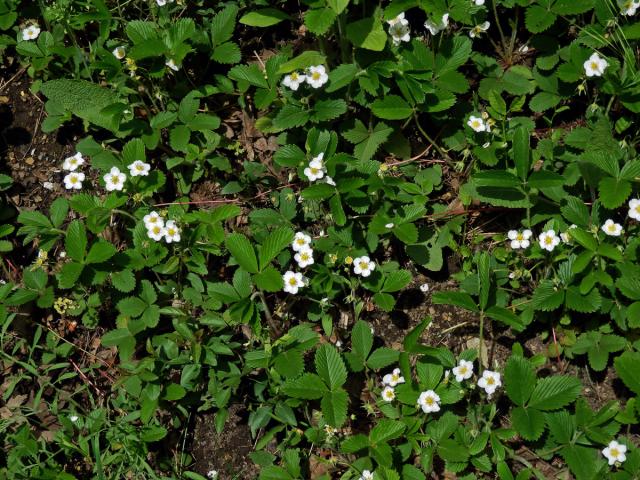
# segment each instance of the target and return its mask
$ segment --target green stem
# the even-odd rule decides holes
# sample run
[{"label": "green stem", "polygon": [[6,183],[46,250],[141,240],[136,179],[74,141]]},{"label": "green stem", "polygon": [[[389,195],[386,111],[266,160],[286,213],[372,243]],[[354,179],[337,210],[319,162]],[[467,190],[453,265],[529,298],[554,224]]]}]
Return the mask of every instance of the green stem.
[{"label": "green stem", "polygon": [[497,11],[496,2],[498,0],[491,0],[495,21],[501,38],[501,42],[503,47],[503,50],[507,48],[507,44],[505,35],[500,23]]},{"label": "green stem", "polygon": [[484,320],[485,316],[483,311],[481,311],[480,314],[479,338],[479,376],[481,376],[483,372],[483,349],[484,343],[483,345],[484,337]]},{"label": "green stem", "polygon": [[138,222],[138,219],[134,216],[128,212],[118,209],[112,209],[113,213],[117,213],[125,216],[131,219],[135,222]]}]

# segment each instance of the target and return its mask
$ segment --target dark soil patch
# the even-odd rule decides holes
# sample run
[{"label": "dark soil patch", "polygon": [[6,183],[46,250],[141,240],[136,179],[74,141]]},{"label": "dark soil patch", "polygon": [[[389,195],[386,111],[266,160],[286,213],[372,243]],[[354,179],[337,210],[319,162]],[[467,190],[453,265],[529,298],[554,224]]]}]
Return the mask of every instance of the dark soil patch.
[{"label": "dark soil patch", "polygon": [[216,433],[215,424],[215,416],[211,414],[200,415],[196,418],[191,453],[195,462],[193,470],[206,477],[207,473],[212,470],[218,471],[220,480],[247,480],[257,478],[259,470],[249,457],[249,453],[253,451],[254,443],[251,438],[249,426],[242,416],[245,412],[243,406],[235,404],[229,408],[229,416],[221,434]]},{"label": "dark soil patch", "polygon": [[1,67],[0,77],[7,81],[13,77],[12,81],[4,86],[0,92],[0,154],[1,168],[14,179],[14,185],[9,192],[10,201],[19,209],[47,209],[54,199],[65,194],[60,166],[65,157],[74,153],[75,138],[65,128],[56,134],[46,134],[42,132],[41,126],[46,114],[43,102],[29,90],[31,82],[26,73],[18,71],[13,67]]}]

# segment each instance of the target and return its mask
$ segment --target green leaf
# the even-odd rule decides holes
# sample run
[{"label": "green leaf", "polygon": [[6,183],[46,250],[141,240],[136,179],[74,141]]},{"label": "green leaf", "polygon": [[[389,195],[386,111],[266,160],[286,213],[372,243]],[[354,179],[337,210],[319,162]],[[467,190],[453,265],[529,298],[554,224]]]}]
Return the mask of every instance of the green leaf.
[{"label": "green leaf", "polygon": [[576,400],[580,394],[582,385],[579,379],[573,376],[563,375],[553,376],[539,379],[529,401],[529,407],[531,407],[546,411],[558,409],[563,407]]},{"label": "green leaf", "polygon": [[304,152],[296,145],[284,145],[277,150],[272,159],[279,165],[286,167],[297,167],[306,160],[306,156]]},{"label": "green leaf", "polygon": [[626,180],[608,177],[600,180],[598,185],[598,189],[600,200],[603,206],[608,209],[615,209],[622,205],[632,192],[631,183]]},{"label": "green leaf", "polygon": [[598,469],[597,466],[597,450],[590,447],[586,447],[573,444],[575,445],[568,445],[562,448],[559,453],[568,465],[576,480],[593,480]]},{"label": "green leaf", "polygon": [[617,374],[627,387],[637,395],[640,395],[640,370],[637,365],[640,365],[640,352],[625,352],[614,360],[614,366]]},{"label": "green leaf", "polygon": [[564,291],[554,286],[554,285],[551,281],[543,280],[534,291],[531,301],[531,305],[534,310],[551,311],[559,307],[564,302]]},{"label": "green leaf", "polygon": [[546,170],[539,170],[541,171],[536,171],[531,174],[528,179],[527,182],[530,187],[541,189],[546,188],[562,187],[566,182],[563,176],[557,173]]},{"label": "green leaf", "polygon": [[312,66],[323,65],[326,63],[326,57],[320,52],[312,50],[306,50],[301,54],[279,66],[277,73],[280,74],[287,74],[299,70],[304,70]]},{"label": "green leaf", "polygon": [[239,233],[235,233],[228,236],[225,241],[228,250],[239,265],[247,271],[251,273],[256,273],[259,271],[258,266],[258,262],[253,248],[249,240],[245,235]]},{"label": "green leaf", "polygon": [[566,289],[565,304],[568,309],[583,313],[592,313],[597,311],[600,307],[602,303],[602,298],[597,288],[593,288],[588,294],[582,294],[578,286],[571,286]]},{"label": "green leaf", "polygon": [[501,322],[517,331],[523,331],[525,326],[521,318],[512,311],[506,308],[494,305],[486,309],[486,315],[493,319]]},{"label": "green leaf", "polygon": [[[596,371],[603,371],[607,365],[610,353],[616,352],[622,350],[626,345],[626,340],[622,337],[615,335],[604,335],[596,331],[590,331],[580,335],[571,350],[575,354],[588,354],[589,363],[592,369]],[[629,310],[627,310],[627,317],[628,319]]]},{"label": "green leaf", "polygon": [[59,228],[62,224],[66,218],[69,210],[69,203],[65,198],[61,197],[55,200],[51,205],[50,210],[51,223],[52,223],[54,227]]},{"label": "green leaf", "polygon": [[368,357],[373,345],[373,334],[369,325],[365,322],[359,319],[355,324],[351,332],[352,351],[364,362]]},{"label": "green leaf", "polygon": [[386,347],[380,347],[375,350],[369,357],[366,363],[371,369],[378,370],[386,367],[395,363],[397,363],[400,353],[399,351]]},{"label": "green leaf", "polygon": [[100,240],[93,244],[90,249],[85,261],[86,264],[99,263],[104,262],[112,257],[117,253],[117,249],[111,243],[104,240]]},{"label": "green leaf", "polygon": [[240,18],[239,22],[246,25],[254,27],[263,27],[261,28],[272,26],[277,24],[284,20],[290,19],[290,16],[279,10],[272,8],[266,8],[247,13]]},{"label": "green leaf", "polygon": [[387,40],[387,35],[384,30],[382,24],[378,18],[371,17],[362,19],[347,25],[347,38],[357,47],[375,51],[381,51],[385,48]]},{"label": "green leaf", "polygon": [[391,294],[380,292],[374,293],[373,299],[376,305],[386,312],[391,312],[395,305],[395,299]]},{"label": "green leaf", "polygon": [[538,5],[534,5],[527,8],[525,16],[525,24],[527,29],[532,33],[540,33],[551,27],[555,22],[557,17],[546,9]]},{"label": "green leaf", "polygon": [[469,457],[468,449],[467,449],[453,439],[442,439],[438,444],[437,451],[438,455],[443,459],[448,462],[466,462]]},{"label": "green leaf", "polygon": [[401,241],[405,244],[412,244],[418,242],[418,230],[415,224],[411,223],[403,223],[405,224],[396,225],[392,231],[394,235]]},{"label": "green leaf", "polygon": [[409,104],[402,98],[397,95],[388,95],[381,99],[375,100],[371,105],[371,110],[376,117],[389,120],[400,120],[408,118],[413,114],[413,110]]},{"label": "green leaf", "polygon": [[137,317],[141,315],[144,311],[146,309],[147,305],[143,300],[137,297],[126,297],[119,301],[117,305],[117,309],[124,315],[131,317]]},{"label": "green leaf", "polygon": [[343,361],[338,352],[332,345],[324,344],[317,349],[315,356],[315,364],[318,375],[322,378],[330,390],[335,390],[346,382],[347,376],[347,371]]},{"label": "green leaf", "polygon": [[84,266],[83,264],[75,262],[71,262],[63,265],[62,269],[58,275],[58,286],[64,289],[71,288],[75,285],[83,270]]},{"label": "green leaf", "polygon": [[529,132],[525,127],[521,126],[515,130],[513,140],[513,154],[517,172],[520,179],[524,181],[527,179],[530,167],[530,148],[529,144],[530,138]]},{"label": "green leaf", "polygon": [[370,131],[360,120],[356,120],[354,128],[343,133],[343,137],[348,141],[355,144],[354,151],[354,156],[363,161],[368,161],[373,157],[381,145],[385,143],[393,131],[393,129],[389,127],[384,123],[380,122]]},{"label": "green leaf", "polygon": [[524,406],[529,399],[534,389],[536,382],[536,375],[531,362],[524,358],[519,356],[511,356],[506,364],[504,372],[505,390],[510,399],[517,405]]},{"label": "green leaf", "polygon": [[231,4],[228,5],[214,16],[211,22],[211,36],[212,44],[214,47],[223,43],[231,39],[234,31],[238,9],[237,5]]},{"label": "green leaf", "polygon": [[350,84],[354,79],[360,68],[355,64],[343,64],[329,72],[329,84],[324,90],[328,93],[336,91]]},{"label": "green leaf", "polygon": [[432,302],[435,304],[441,304],[457,306],[473,312],[479,312],[478,307],[470,295],[464,292],[444,291],[446,292],[435,292],[432,296]]},{"label": "green leaf", "polygon": [[65,244],[65,249],[69,257],[79,262],[83,262],[86,254],[87,240],[86,230],[84,225],[80,220],[75,220],[70,223],[66,233]]},{"label": "green leaf", "polygon": [[283,389],[286,394],[295,398],[298,398],[310,400],[319,399],[328,391],[327,388],[318,375],[307,373],[296,379],[288,381],[284,386]]},{"label": "green leaf", "polygon": [[213,51],[211,57],[214,60],[219,63],[228,64],[234,64],[239,63],[242,57],[240,47],[234,42],[226,42],[216,47]]},{"label": "green leaf", "polygon": [[481,310],[485,310],[488,304],[491,287],[490,260],[489,255],[485,252],[480,252],[477,262],[479,295],[479,306]]},{"label": "green leaf", "polygon": [[341,427],[347,419],[348,397],[347,392],[343,390],[334,391],[326,392],[322,398],[321,405],[322,412],[325,419],[331,426],[337,427]]},{"label": "green leaf", "polygon": [[111,280],[113,285],[117,290],[125,293],[130,292],[135,288],[136,282],[135,276],[131,270],[125,270],[118,272],[111,272]]},{"label": "green leaf", "polygon": [[260,266],[260,270],[264,270],[277,255],[293,241],[294,233],[289,227],[284,226],[276,229],[269,233],[267,237],[261,246],[259,252]]},{"label": "green leaf", "polygon": [[277,355],[274,361],[274,366],[279,373],[286,378],[294,378],[303,373],[304,369],[303,353],[299,350],[287,350]]},{"label": "green leaf", "polygon": [[403,433],[405,431],[406,425],[400,421],[389,419],[382,419],[374,426],[369,435],[370,443],[373,445],[385,443],[400,437]]},{"label": "green leaf", "polygon": [[341,99],[335,99],[333,100],[321,100],[316,102],[310,118],[312,122],[320,122],[332,120],[337,118],[344,114],[347,110],[347,105],[345,101]]},{"label": "green leaf", "polygon": [[561,100],[560,96],[554,93],[546,92],[539,92],[531,98],[529,102],[529,107],[533,112],[540,113],[555,107],[559,104]]},{"label": "green leaf", "polygon": [[334,10],[336,14],[339,14],[343,12],[349,3],[350,0],[327,0],[327,4]]},{"label": "green leaf", "polygon": [[543,413],[538,410],[531,408],[516,407],[512,410],[511,415],[512,428],[516,430],[520,436],[526,440],[533,441],[538,440],[544,431],[545,427],[545,421]]},{"label": "green leaf", "polygon": [[282,275],[279,271],[272,266],[268,266],[253,277],[256,285],[259,289],[269,292],[274,292],[281,291],[284,285]]},{"label": "green leaf", "polygon": [[249,65],[237,65],[230,70],[227,76],[233,80],[246,82],[251,85],[267,89],[269,87],[264,74],[257,64],[253,64]]},{"label": "green leaf", "polygon": [[284,130],[296,127],[300,127],[304,125],[309,121],[310,115],[309,111],[305,110],[298,106],[288,104],[281,109],[273,120],[273,126],[279,130]]},{"label": "green leaf", "polygon": [[412,279],[411,273],[407,270],[397,270],[389,273],[386,277],[383,286],[381,290],[383,292],[394,292],[399,291],[406,287],[410,283]]},{"label": "green leaf", "polygon": [[127,328],[121,328],[106,333],[101,339],[101,344],[105,347],[115,346],[118,347],[120,358],[124,361],[128,360],[133,353],[135,346],[135,339],[131,334]]}]

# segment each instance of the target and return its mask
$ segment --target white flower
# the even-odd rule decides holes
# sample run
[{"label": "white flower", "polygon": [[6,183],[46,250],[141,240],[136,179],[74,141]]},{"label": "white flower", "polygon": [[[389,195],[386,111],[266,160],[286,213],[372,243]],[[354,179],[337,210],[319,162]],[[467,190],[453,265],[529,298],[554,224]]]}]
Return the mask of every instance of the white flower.
[{"label": "white flower", "polygon": [[611,466],[617,462],[622,463],[626,460],[626,456],[627,446],[619,443],[613,439],[602,451],[603,455],[608,459],[608,464]]},{"label": "white flower", "polygon": [[290,74],[285,76],[283,80],[283,85],[295,91],[299,88],[300,84],[304,83],[306,80],[306,75],[300,74],[297,72],[293,72]]},{"label": "white flower", "polygon": [[297,232],[294,237],[294,239],[291,246],[294,251],[298,252],[302,250],[310,249],[311,237],[303,232]]},{"label": "white flower", "polygon": [[25,41],[33,40],[37,39],[41,31],[41,29],[36,25],[31,25],[22,30],[22,39]]},{"label": "white flower", "polygon": [[467,125],[475,131],[478,132],[482,132],[487,130],[487,127],[484,121],[481,117],[470,116]]},{"label": "white flower", "polygon": [[361,276],[366,277],[370,276],[371,272],[375,269],[375,265],[368,256],[361,256],[363,257],[358,257],[353,260],[354,269],[354,273]]},{"label": "white flower", "polygon": [[165,6],[168,3],[172,3],[175,1],[173,0],[156,0],[157,5],[163,7],[161,6]]},{"label": "white flower", "polygon": [[480,36],[483,32],[485,32],[489,29],[490,25],[490,22],[486,21],[482,23],[478,25],[477,25],[470,30],[469,35],[471,38],[475,38]]},{"label": "white flower", "polygon": [[164,230],[164,235],[166,243],[179,242],[181,238],[180,233],[180,229],[176,226],[175,221],[169,220],[166,224]]},{"label": "white flower", "polygon": [[164,237],[166,232],[164,226],[160,223],[154,224],[147,225],[147,233],[148,237],[156,241],[160,241]]},{"label": "white flower", "polygon": [[402,42],[410,42],[410,28],[407,20],[402,19],[389,27],[389,35],[391,35],[393,44],[398,45]]},{"label": "white flower", "polygon": [[382,391],[382,397],[384,401],[389,402],[393,401],[395,398],[395,392],[394,388],[390,386],[386,386]]},{"label": "white flower", "polygon": [[474,2],[476,6],[480,6],[484,5],[485,1],[486,0],[473,0],[473,2]]},{"label": "white flower", "polygon": [[305,285],[303,274],[299,272],[288,271],[283,275],[284,287],[284,291],[293,294],[297,294],[299,289]]},{"label": "white flower", "polygon": [[394,387],[398,384],[405,383],[405,378],[401,375],[401,371],[399,368],[395,368],[391,374],[384,375],[383,380],[383,384],[387,386]]},{"label": "white flower", "polygon": [[611,219],[607,219],[601,228],[604,233],[610,236],[620,236],[622,232],[622,227],[620,224],[616,223]]},{"label": "white flower", "polygon": [[418,399],[418,406],[422,408],[423,412],[428,413],[436,412],[440,410],[440,398],[433,390],[429,390],[421,393]]},{"label": "white flower", "polygon": [[298,251],[294,256],[294,258],[300,268],[304,268],[314,263],[313,250],[309,248],[305,248]]},{"label": "white flower", "polygon": [[113,55],[119,60],[123,59],[126,55],[126,51],[124,46],[118,46],[120,47],[116,47],[112,52]]},{"label": "white flower", "polygon": [[585,73],[587,77],[598,76],[602,76],[604,72],[608,65],[608,62],[604,59],[600,57],[597,53],[593,53],[584,63]]},{"label": "white flower", "polygon": [[75,171],[77,168],[85,163],[84,159],[81,153],[77,152],[75,155],[65,158],[64,163],[63,161],[62,169],[68,171]]},{"label": "white flower", "polygon": [[640,6],[640,1],[634,0],[626,0],[621,6],[622,11],[621,12],[622,14],[627,16],[631,16],[635,15],[637,11]]},{"label": "white flower", "polygon": [[325,176],[325,181],[327,184],[335,187],[336,185],[336,184],[332,177],[328,176]]},{"label": "white flower", "polygon": [[390,20],[387,20],[387,23],[391,26],[395,25],[395,24],[405,20],[405,13],[403,12],[401,12],[394,18]]},{"label": "white flower", "polygon": [[211,480],[217,480],[218,478],[218,472],[215,470],[210,470],[207,474],[207,478],[209,478]]},{"label": "white flower", "polygon": [[164,225],[164,221],[160,215],[157,212],[153,211],[143,217],[143,221],[146,228],[150,228],[154,226],[158,225],[161,227],[165,226]]},{"label": "white flower", "polygon": [[510,230],[508,233],[508,237],[511,242],[510,244],[512,249],[525,249],[529,247],[530,243],[530,239],[532,235],[531,230],[527,229],[522,232],[519,232],[515,230]]},{"label": "white flower", "polygon": [[47,189],[48,190],[53,190],[55,187],[53,183],[48,181],[44,181],[46,182],[43,182],[43,188]]},{"label": "white flower", "polygon": [[473,371],[474,367],[473,362],[462,359],[459,362],[458,366],[453,368],[452,371],[456,379],[456,381],[461,382],[464,380],[469,379],[473,375]]},{"label": "white flower", "polygon": [[424,25],[431,34],[435,35],[442,31],[446,29],[448,25],[449,15],[450,14],[446,13],[442,17],[440,23],[435,23],[430,19],[426,21]]},{"label": "white flower", "polygon": [[85,179],[84,173],[78,172],[73,172],[66,175],[63,180],[67,190],[73,189],[80,190],[82,187],[82,183]]},{"label": "white flower", "polygon": [[74,423],[78,421],[79,419],[80,418],[76,415],[71,415],[69,418],[70,421]]},{"label": "white flower", "polygon": [[427,293],[429,291],[429,287],[430,288],[428,283],[423,283],[425,284],[421,284],[419,288],[422,291],[420,292]]},{"label": "white flower", "polygon": [[136,160],[127,167],[129,168],[131,177],[140,176],[148,176],[151,167],[150,164],[144,162],[140,160]]},{"label": "white flower", "polygon": [[374,476],[373,477],[373,473],[368,470],[364,470],[362,473],[361,478],[360,476],[359,480],[373,480]]},{"label": "white flower", "polygon": [[309,67],[308,73],[305,78],[306,82],[314,88],[319,88],[323,85],[328,81],[328,76],[325,69],[323,65]]},{"label": "white flower", "polygon": [[303,172],[310,182],[323,178],[325,174],[324,165],[322,161],[322,157],[318,156],[310,161],[309,166],[305,168]]},{"label": "white flower", "polygon": [[104,175],[105,187],[107,191],[112,191],[116,190],[120,191],[123,189],[124,183],[126,179],[126,175],[120,171],[117,167],[113,167],[108,174]]},{"label": "white flower", "polygon": [[390,229],[394,228],[394,223],[387,223],[385,226],[385,228]]},{"label": "white flower", "polygon": [[173,59],[167,59],[165,63],[165,65],[174,71],[179,71],[180,67],[180,66],[177,65]]},{"label": "white flower", "polygon": [[539,243],[541,248],[550,252],[554,250],[554,249],[560,242],[560,238],[556,235],[554,230],[549,230],[544,232],[539,235]]},{"label": "white flower", "polygon": [[640,199],[631,199],[628,204],[629,209],[628,214],[629,217],[635,220],[640,220]]},{"label": "white flower", "polygon": [[485,370],[480,378],[477,383],[479,387],[484,389],[490,397],[496,390],[496,389],[502,385],[500,373],[487,370]]}]

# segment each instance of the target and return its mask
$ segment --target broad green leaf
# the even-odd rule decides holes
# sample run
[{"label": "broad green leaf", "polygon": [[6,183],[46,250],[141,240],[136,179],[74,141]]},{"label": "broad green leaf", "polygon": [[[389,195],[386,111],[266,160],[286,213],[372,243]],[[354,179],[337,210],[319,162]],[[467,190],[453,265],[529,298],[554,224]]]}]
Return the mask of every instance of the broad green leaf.
[{"label": "broad green leaf", "polygon": [[411,273],[407,270],[397,270],[389,273],[386,277],[381,291],[386,292],[394,292],[399,291],[406,287],[411,281],[412,277]]},{"label": "broad green leaf", "polygon": [[86,230],[84,225],[80,220],[75,220],[70,223],[66,233],[65,242],[65,249],[69,257],[79,262],[83,262],[86,254],[87,240]]},{"label": "broad green leaf", "polygon": [[530,154],[529,139],[530,141],[529,131],[525,128],[521,126],[515,130],[513,140],[513,155],[516,168],[519,177],[523,182],[527,179],[530,167]]},{"label": "broad green leaf", "polygon": [[478,257],[477,265],[478,271],[479,304],[480,310],[485,310],[488,304],[491,287],[490,260],[489,255],[485,252],[481,252]]},{"label": "broad green leaf", "polygon": [[274,292],[281,291],[284,287],[282,274],[272,266],[269,265],[253,277],[254,282],[259,289],[269,292]]},{"label": "broad green leaf", "polygon": [[284,226],[276,229],[269,233],[267,237],[264,241],[259,250],[260,266],[260,270],[264,270],[277,255],[293,241],[294,233],[289,227]]},{"label": "broad green leaf", "polygon": [[117,249],[111,243],[104,240],[99,240],[91,246],[91,247],[85,261],[86,264],[99,263],[104,262],[112,257],[117,253]]},{"label": "broad green leaf", "polygon": [[335,390],[340,387],[346,382],[347,376],[347,371],[343,361],[338,352],[332,345],[324,344],[316,350],[315,359],[315,364],[318,375],[322,378],[330,390]]},{"label": "broad green leaf", "polygon": [[326,57],[320,52],[312,50],[308,50],[279,66],[277,73],[280,74],[287,74],[293,72],[293,71],[304,70],[312,66],[323,65],[326,63]]},{"label": "broad green leaf", "polygon": [[304,22],[309,31],[317,35],[322,35],[326,34],[335,21],[337,17],[336,13],[330,8],[326,7],[310,9],[304,14]]},{"label": "broad green leaf", "polygon": [[309,373],[305,373],[301,377],[289,381],[284,385],[283,389],[286,394],[295,398],[298,398],[310,400],[321,398],[328,390],[321,378],[317,375]]},{"label": "broad green leaf", "polygon": [[384,368],[397,362],[399,357],[400,352],[396,350],[386,347],[380,347],[373,351],[373,352],[369,357],[367,361],[367,365],[372,369],[376,370]]},{"label": "broad green leaf", "polygon": [[536,381],[536,375],[531,362],[524,358],[519,356],[511,356],[506,364],[504,372],[505,390],[510,399],[517,405],[524,406],[529,399],[535,387]]},{"label": "broad green leaf", "polygon": [[535,408],[546,411],[558,409],[563,407],[576,400],[580,394],[582,386],[581,382],[577,377],[565,375],[558,375],[539,379],[529,401],[529,407]]},{"label": "broad green leaf", "polygon": [[115,346],[118,347],[120,358],[124,361],[128,360],[131,356],[135,347],[135,339],[131,334],[127,328],[120,328],[106,333],[101,339],[101,344],[105,347]]},{"label": "broad green leaf", "polygon": [[382,419],[374,426],[369,435],[370,441],[372,445],[389,442],[389,441],[400,437],[403,433],[407,425],[399,421],[390,419]]},{"label": "broad green leaf", "polygon": [[389,120],[400,120],[408,118],[413,114],[413,109],[403,98],[396,95],[388,95],[381,99],[375,100],[371,105],[371,110],[376,117]]},{"label": "broad green leaf", "polygon": [[356,47],[376,51],[381,51],[385,48],[387,40],[387,35],[383,28],[382,24],[378,18],[371,17],[356,21],[347,25],[347,37]]},{"label": "broad green leaf", "polygon": [[335,427],[341,427],[347,419],[348,397],[347,392],[343,390],[338,390],[336,391],[326,392],[322,398],[321,403],[321,407],[323,415],[328,424]]},{"label": "broad green leaf", "polygon": [[640,365],[640,353],[636,352],[625,352],[615,359],[614,362],[615,369],[617,374],[627,387],[637,395],[640,395],[640,370],[637,365]]},{"label": "broad green leaf", "polygon": [[367,359],[373,345],[373,334],[371,331],[371,327],[365,322],[359,319],[355,324],[351,332],[352,351],[363,361]]},{"label": "broad green leaf", "polygon": [[445,304],[457,306],[473,312],[477,312],[479,311],[478,307],[470,295],[464,292],[448,291],[443,292],[434,292],[432,299],[433,304]]},{"label": "broad green leaf", "polygon": [[247,271],[251,273],[256,273],[259,271],[258,266],[258,262],[253,248],[249,240],[245,235],[239,233],[235,233],[228,236],[225,241],[227,248],[238,264]]},{"label": "broad green leaf", "polygon": [[545,427],[545,420],[542,412],[533,408],[516,407],[512,410],[511,415],[512,428],[516,430],[520,436],[526,440],[533,441],[538,440],[544,431]]},{"label": "broad green leaf", "polygon": [[631,184],[629,181],[622,179],[617,179],[610,177],[601,179],[598,185],[599,198],[603,206],[608,209],[615,209],[622,205],[632,192]]},{"label": "broad green leaf", "polygon": [[268,27],[279,23],[290,18],[287,14],[274,8],[266,8],[246,13],[240,18],[239,22],[246,25],[254,27]]}]

